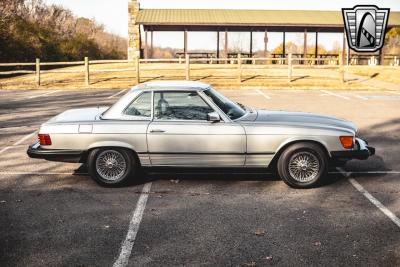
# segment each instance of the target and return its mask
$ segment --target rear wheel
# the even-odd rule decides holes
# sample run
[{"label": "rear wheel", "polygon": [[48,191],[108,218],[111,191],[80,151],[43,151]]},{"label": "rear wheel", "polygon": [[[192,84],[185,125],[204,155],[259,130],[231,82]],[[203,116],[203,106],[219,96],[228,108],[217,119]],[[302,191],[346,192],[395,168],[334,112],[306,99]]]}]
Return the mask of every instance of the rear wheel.
[{"label": "rear wheel", "polygon": [[297,143],[290,146],[282,153],[278,161],[278,173],[285,183],[294,188],[308,188],[313,187],[320,183],[326,174],[327,172],[327,157],[325,152],[319,145],[314,143],[303,142],[301,143]]},{"label": "rear wheel", "polygon": [[88,159],[88,168],[90,176],[98,183],[105,186],[116,186],[125,184],[135,173],[137,164],[136,164],[133,153],[129,150],[121,148],[103,148],[99,149],[95,149],[90,152]]}]

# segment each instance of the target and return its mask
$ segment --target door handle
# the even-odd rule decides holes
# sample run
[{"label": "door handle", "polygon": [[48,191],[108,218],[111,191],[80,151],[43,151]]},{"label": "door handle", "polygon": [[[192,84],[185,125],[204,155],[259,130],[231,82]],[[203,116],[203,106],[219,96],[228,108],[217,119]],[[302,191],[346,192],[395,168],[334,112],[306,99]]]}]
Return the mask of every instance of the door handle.
[{"label": "door handle", "polygon": [[151,132],[149,133],[163,133],[166,131],[159,129],[154,129],[149,131]]}]

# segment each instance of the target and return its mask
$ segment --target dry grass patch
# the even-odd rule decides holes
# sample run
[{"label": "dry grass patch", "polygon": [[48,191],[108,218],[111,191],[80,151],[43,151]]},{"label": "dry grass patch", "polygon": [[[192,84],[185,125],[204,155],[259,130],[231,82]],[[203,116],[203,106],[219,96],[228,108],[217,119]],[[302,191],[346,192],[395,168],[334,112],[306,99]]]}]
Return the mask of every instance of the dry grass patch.
[{"label": "dry grass patch", "polygon": [[350,73],[362,76],[364,76],[367,78],[380,80],[382,81],[394,83],[400,85],[400,67],[382,66],[350,66],[346,68]]}]

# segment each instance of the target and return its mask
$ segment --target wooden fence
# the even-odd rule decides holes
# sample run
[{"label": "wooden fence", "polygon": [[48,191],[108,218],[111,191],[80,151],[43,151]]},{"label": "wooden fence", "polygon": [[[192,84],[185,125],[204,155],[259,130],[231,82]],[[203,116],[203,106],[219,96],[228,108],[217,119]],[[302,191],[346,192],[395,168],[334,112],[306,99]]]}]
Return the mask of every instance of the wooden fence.
[{"label": "wooden fence", "polygon": [[[248,64],[255,65],[263,65],[278,64],[283,66],[287,66],[287,80],[290,84],[293,80],[293,71],[297,66],[302,67],[307,66],[328,65],[334,68],[338,71],[338,79],[344,83],[344,63],[340,55],[335,58],[327,58],[323,57],[319,58],[308,58],[294,57],[290,53],[286,58],[268,57],[261,58],[247,57],[242,57],[241,53],[234,58],[190,58],[190,54],[186,54],[185,58],[173,59],[143,59],[137,58],[133,61],[123,60],[89,60],[86,56],[83,61],[65,62],[42,62],[37,58],[35,63],[0,63],[0,67],[23,67],[30,66],[35,68],[35,70],[24,70],[2,71],[0,75],[35,74],[36,85],[41,86],[41,74],[48,73],[83,73],[85,86],[89,86],[91,82],[90,79],[91,74],[103,72],[130,72],[134,73],[136,84],[140,83],[141,77],[141,66],[145,64],[155,63],[159,63],[160,67],[154,69],[162,69],[167,70],[169,64],[161,64],[165,63],[181,64],[185,72],[186,81],[191,79],[191,71],[196,64],[229,64],[230,66],[225,65],[227,70],[232,71],[233,76],[237,76],[237,83],[242,84],[242,73],[244,65]],[[91,66],[97,64],[106,64],[108,63],[127,63],[128,68],[111,69],[91,69]],[[65,66],[82,66],[82,69],[66,69]],[[50,66],[56,68],[48,70],[40,70],[44,66]]]}]

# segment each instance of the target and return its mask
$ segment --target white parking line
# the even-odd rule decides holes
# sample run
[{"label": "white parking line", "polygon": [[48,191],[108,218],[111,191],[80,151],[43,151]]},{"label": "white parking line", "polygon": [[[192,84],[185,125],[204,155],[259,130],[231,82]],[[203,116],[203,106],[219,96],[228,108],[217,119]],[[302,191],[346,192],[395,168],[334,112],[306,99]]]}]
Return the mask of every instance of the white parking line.
[{"label": "white parking line", "polygon": [[63,90],[56,90],[54,91],[53,91],[46,93],[38,95],[36,95],[28,97],[28,99],[31,99],[40,97],[47,96],[51,94],[55,94],[54,93],[62,91]]},{"label": "white parking line", "polygon": [[350,100],[350,98],[339,94],[333,93],[329,91],[325,90],[320,90],[320,91],[329,95],[333,96],[347,100]]},{"label": "white parking line", "polygon": [[0,172],[0,176],[15,175],[88,175],[88,173],[84,173],[60,172]]},{"label": "white parking line", "polygon": [[261,90],[257,89],[256,92],[264,97],[269,100],[270,98],[271,100],[271,97],[267,95],[263,92]]},{"label": "white parking line", "polygon": [[363,96],[357,95],[354,96],[356,97],[363,100],[367,100],[369,99]]},{"label": "white parking line", "polygon": [[33,136],[36,132],[36,131],[32,133],[25,136],[13,144],[13,145],[5,147],[1,150],[0,149],[0,154],[3,153],[8,150],[14,146],[18,146],[19,145],[26,140]]},{"label": "white parking line", "polygon": [[380,210],[390,219],[399,227],[400,227],[400,219],[393,213],[387,208],[378,200],[373,196],[359,183],[353,178],[350,178],[351,174],[347,172],[343,169],[341,168],[337,168],[339,172],[341,172],[345,177],[349,178],[349,181],[357,190],[361,193],[373,204]]},{"label": "white parking line", "polygon": [[396,95],[400,95],[400,92],[395,91],[397,92],[393,91],[387,91],[387,93],[396,94]]},{"label": "white parking line", "polygon": [[[346,173],[350,175],[353,174],[400,174],[400,171],[346,171]],[[337,172],[330,172],[328,173],[335,174],[342,174],[344,175],[343,171],[339,171]]]},{"label": "white parking line", "polygon": [[118,258],[115,262],[113,266],[116,267],[123,267],[127,266],[135,240],[146,205],[152,183],[146,183],[143,187],[142,192],[137,203],[136,207],[130,222],[128,232],[124,241],[121,248],[120,254]]},{"label": "white parking line", "polygon": [[379,201],[374,197],[358,183],[355,179],[351,178],[349,180],[352,185],[361,193],[372,203],[378,208],[388,217],[399,227],[400,227],[400,219],[393,213],[388,209]]},{"label": "white parking line", "polygon": [[109,99],[117,96],[121,94],[127,90],[129,89],[123,89],[123,90],[115,94],[108,97],[107,98]]}]

